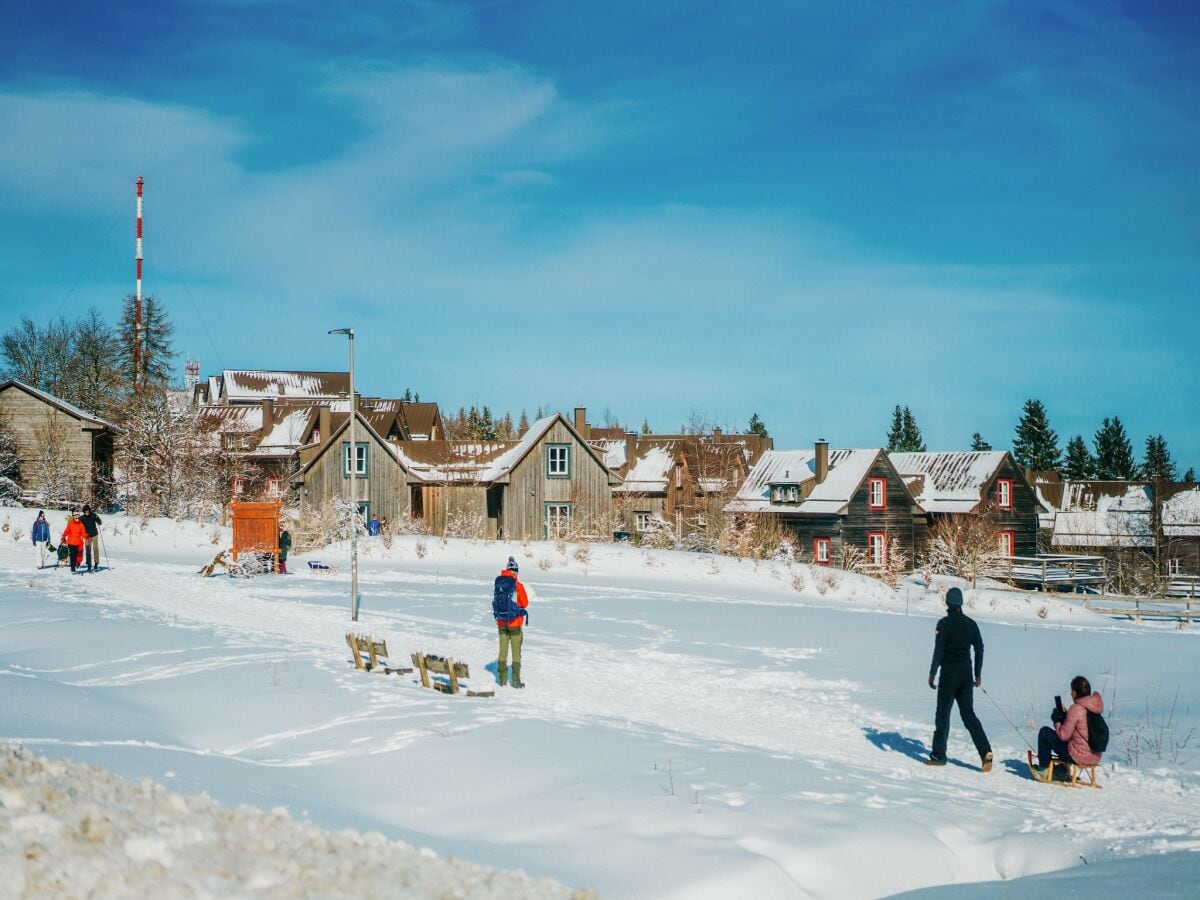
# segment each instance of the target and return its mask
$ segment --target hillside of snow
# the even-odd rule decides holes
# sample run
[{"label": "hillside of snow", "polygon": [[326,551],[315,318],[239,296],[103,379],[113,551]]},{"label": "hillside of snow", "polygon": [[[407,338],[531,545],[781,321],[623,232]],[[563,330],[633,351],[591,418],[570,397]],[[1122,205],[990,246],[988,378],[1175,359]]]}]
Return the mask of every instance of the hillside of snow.
[{"label": "hillside of snow", "polygon": [[[558,896],[582,886],[612,897],[867,897],[944,885],[986,896],[988,883],[1020,879],[1023,892],[1100,866],[1151,896],[1176,894],[1180,878],[1200,874],[1200,689],[1196,629],[1099,617],[1068,597],[969,589],[968,612],[980,622],[987,648],[977,708],[996,752],[997,769],[985,776],[956,716],[947,768],[925,768],[935,697],[925,683],[944,583],[890,588],[870,579],[810,567],[632,548],[405,538],[361,541],[361,621],[351,624],[346,547],[290,559],[293,575],[237,579],[196,574],[229,536],[216,526],[110,517],[104,527],[107,567],[94,575],[39,568],[28,535],[31,510],[0,509],[0,646],[0,740],[24,746],[5,757],[28,767],[33,753],[100,766],[136,785],[153,778],[196,817],[120,832],[107,862],[137,879],[136,866],[160,866],[168,884],[206,885],[196,859],[216,860],[244,895],[272,896],[296,883],[293,869],[245,865],[228,811],[244,804],[275,812],[245,813],[283,857],[308,859],[333,842],[365,849],[368,866],[414,879],[413,895],[485,896],[489,876],[510,896]],[[476,698],[424,690],[414,675],[366,674],[349,665],[348,630],[386,640],[396,665],[418,650],[468,662],[472,689],[494,689],[495,628],[490,619],[491,580],[511,553],[534,594],[524,653],[525,689]],[[79,809],[36,810],[5,781],[0,822],[36,818],[0,837],[3,864],[30,873],[91,871],[78,854],[101,852],[78,829],[88,807],[121,820],[135,802],[94,769],[64,768]],[[1075,674],[1087,674],[1108,703],[1113,736],[1097,792],[1038,785],[1027,777],[1025,748]],[[307,574],[308,558],[339,567],[332,577]],[[313,896],[343,894],[336,881],[313,881]]]}]

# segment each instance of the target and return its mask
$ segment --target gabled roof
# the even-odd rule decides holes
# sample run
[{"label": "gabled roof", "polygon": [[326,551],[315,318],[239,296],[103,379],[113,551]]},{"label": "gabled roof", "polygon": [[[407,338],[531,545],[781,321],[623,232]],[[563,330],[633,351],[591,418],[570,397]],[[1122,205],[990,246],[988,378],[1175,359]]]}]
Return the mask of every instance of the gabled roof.
[{"label": "gabled roof", "polygon": [[[636,435],[620,441],[610,438],[593,439],[590,443],[603,457],[606,465],[624,478],[618,492],[643,494],[664,493],[672,479],[672,471],[677,464],[682,464],[697,487],[704,492],[716,492],[724,489],[733,481],[740,480],[765,449],[768,440],[756,435],[723,434]],[[628,459],[629,443],[633,443],[633,459]]]},{"label": "gabled roof", "polygon": [[260,402],[263,398],[294,399],[334,399],[349,393],[349,372],[244,370],[225,369],[220,377],[221,387],[219,394],[221,402],[231,404]]},{"label": "gabled roof", "polygon": [[435,427],[441,425],[440,411],[437,403],[400,401],[400,410],[411,439],[416,440],[432,440]]},{"label": "gabled roof", "polygon": [[799,504],[771,504],[770,485],[787,484],[804,485],[815,480],[815,449],[784,451],[767,450],[760,458],[731,502],[724,508],[730,512],[773,512],[804,515],[841,513],[857,491],[871,468],[884,451],[877,449],[830,449],[829,454],[829,471],[823,482],[813,485],[811,493]]},{"label": "gabled roof", "polygon": [[117,426],[64,400],[44,391],[14,379],[9,379],[0,384],[0,392],[11,387],[21,390],[66,414],[81,421],[84,428],[111,431],[115,432],[120,430]]},{"label": "gabled roof", "polygon": [[[331,421],[331,433],[328,438],[322,441],[320,448],[301,467],[293,477],[293,481],[301,480],[306,473],[328,452],[340,443],[339,438],[342,433],[348,430],[351,416],[345,415],[339,425],[333,426]],[[359,410],[357,417],[357,424],[366,429],[366,435],[391,451],[404,470],[418,480],[421,478],[420,474],[412,470],[405,460],[397,451],[395,443],[385,440],[372,425],[369,419]]]},{"label": "gabled roof", "polygon": [[[1123,547],[1152,548],[1154,544],[1152,515],[1154,503],[1152,486],[1145,482],[1111,481],[1064,482],[1062,500],[1054,516],[1051,544],[1058,547]],[[1167,539],[1200,538],[1200,486],[1183,483],[1172,483],[1162,486],[1162,531]]]},{"label": "gabled roof", "polygon": [[984,490],[1009,455],[1003,451],[953,451],[949,452],[888,452],[888,458],[909,487],[920,505],[929,513],[970,513],[985,501]]}]

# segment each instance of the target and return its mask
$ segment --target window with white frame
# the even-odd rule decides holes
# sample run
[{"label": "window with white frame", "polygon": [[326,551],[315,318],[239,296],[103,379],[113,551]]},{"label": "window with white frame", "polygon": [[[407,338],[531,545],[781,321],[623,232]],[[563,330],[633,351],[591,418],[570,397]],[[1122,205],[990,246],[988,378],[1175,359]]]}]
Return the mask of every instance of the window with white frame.
[{"label": "window with white frame", "polygon": [[886,509],[886,478],[871,478],[869,481],[869,509]]},{"label": "window with white frame", "polygon": [[569,532],[571,507],[569,503],[546,503],[545,508],[545,516],[546,538],[551,539],[563,537]]},{"label": "window with white frame", "polygon": [[883,532],[870,532],[867,537],[867,552],[869,565],[882,567],[887,565],[887,535]]},{"label": "window with white frame", "polygon": [[1169,558],[1167,561],[1167,572],[1168,576],[1178,576],[1182,574],[1182,560],[1178,558]]},{"label": "window with white frame", "polygon": [[827,537],[818,537],[814,539],[814,549],[813,553],[815,563],[822,565],[829,565],[831,560],[831,538]]},{"label": "window with white frame", "polygon": [[241,476],[235,476],[231,482],[231,492],[234,497],[240,497],[244,495],[246,487],[245,478]]},{"label": "window with white frame", "polygon": [[[365,477],[368,473],[368,443],[357,443],[355,448],[354,475],[358,477]],[[343,477],[349,477],[351,473],[351,456],[349,443],[344,443],[342,447],[343,451]]]},{"label": "window with white frame", "polygon": [[998,479],[996,483],[996,506],[1000,509],[1012,509],[1012,491],[1013,483],[1011,479]]},{"label": "window with white frame", "polygon": [[569,444],[548,444],[546,448],[547,476],[553,478],[563,478],[570,477],[570,452],[571,448]]},{"label": "window with white frame", "polygon": [[1011,530],[1002,530],[997,532],[998,548],[999,554],[1006,557],[1011,557],[1015,555],[1015,532]]},{"label": "window with white frame", "polygon": [[284,481],[282,477],[274,476],[266,479],[266,495],[268,498],[275,499],[282,497],[284,492],[283,487]]},{"label": "window with white frame", "polygon": [[635,511],[634,516],[634,523],[635,531],[639,533],[645,532],[649,529],[654,515],[648,511]]}]

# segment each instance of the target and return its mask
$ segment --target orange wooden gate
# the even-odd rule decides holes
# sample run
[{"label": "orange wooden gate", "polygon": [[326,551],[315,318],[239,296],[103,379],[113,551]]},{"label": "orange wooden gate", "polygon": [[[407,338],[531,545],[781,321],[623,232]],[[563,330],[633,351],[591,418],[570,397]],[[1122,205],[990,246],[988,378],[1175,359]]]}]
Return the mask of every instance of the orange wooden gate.
[{"label": "orange wooden gate", "polygon": [[273,569],[277,568],[279,551],[278,540],[280,532],[280,502],[242,502],[234,500],[230,505],[233,535],[232,555],[236,561],[240,553],[270,553],[273,558]]}]

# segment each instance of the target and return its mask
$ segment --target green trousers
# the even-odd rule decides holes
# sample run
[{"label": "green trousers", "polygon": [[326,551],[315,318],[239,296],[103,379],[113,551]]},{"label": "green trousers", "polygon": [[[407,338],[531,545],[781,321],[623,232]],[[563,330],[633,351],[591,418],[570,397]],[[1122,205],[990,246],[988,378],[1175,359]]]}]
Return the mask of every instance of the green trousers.
[{"label": "green trousers", "polygon": [[498,681],[501,685],[507,683],[509,649],[511,644],[512,666],[512,682],[516,685],[520,680],[521,658],[521,649],[523,641],[523,629],[519,626],[498,626],[499,640],[499,651],[497,671]]}]

